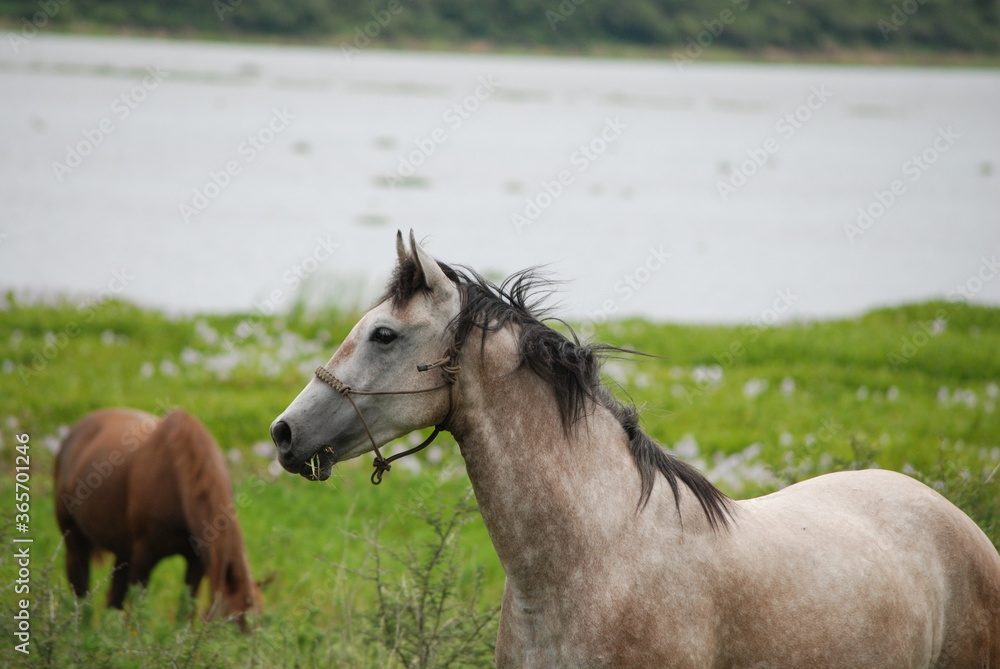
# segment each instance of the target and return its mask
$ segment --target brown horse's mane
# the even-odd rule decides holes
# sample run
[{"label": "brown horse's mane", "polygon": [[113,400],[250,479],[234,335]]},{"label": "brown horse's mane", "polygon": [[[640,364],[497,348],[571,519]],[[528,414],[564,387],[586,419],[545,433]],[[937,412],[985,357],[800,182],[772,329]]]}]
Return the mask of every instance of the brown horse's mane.
[{"label": "brown horse's mane", "polygon": [[[639,409],[616,399],[601,379],[602,360],[637,352],[602,343],[582,344],[573,330],[563,322],[569,336],[550,327],[545,321],[552,320],[544,303],[553,291],[553,282],[540,275],[536,267],[513,274],[498,286],[466,266],[459,269],[437,262],[445,275],[455,283],[462,295],[463,306],[451,325],[459,348],[476,329],[481,333],[481,346],[485,346],[486,335],[512,325],[520,330],[519,350],[523,363],[553,388],[564,429],[568,431],[577,421],[587,416],[595,404],[605,407],[615,416],[627,435],[632,456],[640,475],[639,509],[648,503],[658,473],[664,477],[671,488],[675,503],[679,505],[679,480],[696,496],[712,528],[729,525],[732,501],[694,467],[663,450],[639,425]],[[391,301],[394,308],[401,308],[419,291],[426,290],[414,259],[410,257],[399,261],[379,302]]]},{"label": "brown horse's mane", "polygon": [[191,532],[193,548],[207,565],[207,574],[214,589],[218,589],[224,582],[230,590],[237,584],[249,579],[244,555],[243,538],[236,519],[232,498],[232,486],[222,455],[210,432],[197,418],[180,409],[176,409],[165,415],[150,437],[150,448],[167,448],[180,489],[183,512]]}]

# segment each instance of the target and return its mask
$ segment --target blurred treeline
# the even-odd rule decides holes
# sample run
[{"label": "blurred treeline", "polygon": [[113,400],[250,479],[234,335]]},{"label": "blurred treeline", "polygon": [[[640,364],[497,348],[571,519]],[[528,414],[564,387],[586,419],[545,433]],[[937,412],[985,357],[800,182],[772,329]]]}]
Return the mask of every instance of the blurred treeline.
[{"label": "blurred treeline", "polygon": [[1000,0],[299,0],[0,0],[0,14],[9,30],[31,25],[45,29],[133,29],[186,35],[300,38],[323,41],[391,44],[487,42],[496,45],[583,49],[599,45],[632,45],[648,47],[685,47],[693,40],[748,52],[773,48],[797,51],[811,51],[841,48],[911,49],[1000,53]]}]

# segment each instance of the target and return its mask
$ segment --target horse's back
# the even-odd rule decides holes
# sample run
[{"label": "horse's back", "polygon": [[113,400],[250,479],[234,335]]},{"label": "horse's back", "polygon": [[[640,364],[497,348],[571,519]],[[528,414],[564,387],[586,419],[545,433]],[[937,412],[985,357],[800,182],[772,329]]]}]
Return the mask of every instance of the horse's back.
[{"label": "horse's back", "polygon": [[[222,453],[208,429],[194,416],[181,409],[175,409],[162,418],[156,430],[149,437],[147,445],[148,455],[159,466],[137,468],[132,474],[132,485],[147,491],[143,498],[150,501],[150,508],[143,510],[146,516],[163,512],[162,499],[168,498],[174,501],[168,511],[194,530],[211,514],[218,514],[218,504],[230,501],[231,483]],[[165,470],[169,470],[169,475],[164,475]]]},{"label": "horse's back", "polygon": [[96,547],[120,554],[128,551],[128,538],[124,530],[126,525],[128,482],[134,452],[139,449],[157,421],[155,417],[145,412],[118,408],[97,410],[87,415],[75,424],[61,444],[56,460],[54,475],[57,519],[64,532],[70,522],[76,525]]},{"label": "horse's back", "polygon": [[[858,666],[884,666],[893,646],[911,667],[1000,669],[1000,555],[985,535],[967,515],[933,490],[909,477],[882,469],[834,473],[805,481],[768,496],[739,502],[735,533],[749,558],[750,576],[770,585],[771,591],[757,594],[774,598],[776,608],[827,618],[828,647],[858,648]],[[798,582],[798,590],[774,592],[778,582]]]},{"label": "horse's back", "polygon": [[62,441],[56,457],[55,474],[57,485],[65,485],[67,481],[80,475],[82,469],[99,457],[108,457],[116,450],[121,451],[123,456],[134,449],[126,436],[130,433],[137,433],[136,426],[149,423],[148,433],[158,420],[155,416],[139,410],[120,408],[107,408],[93,411],[76,422]]},{"label": "horse's back", "polygon": [[933,489],[910,477],[893,471],[869,469],[833,473],[804,481],[768,496],[739,503],[787,509],[806,522],[823,522],[824,517],[832,517],[832,531],[836,534],[853,532],[862,541],[873,540],[879,550],[903,554],[926,553],[929,559],[938,561],[949,573],[956,574],[971,571],[982,577],[988,585],[1000,587],[1000,554],[985,534],[969,516]]}]

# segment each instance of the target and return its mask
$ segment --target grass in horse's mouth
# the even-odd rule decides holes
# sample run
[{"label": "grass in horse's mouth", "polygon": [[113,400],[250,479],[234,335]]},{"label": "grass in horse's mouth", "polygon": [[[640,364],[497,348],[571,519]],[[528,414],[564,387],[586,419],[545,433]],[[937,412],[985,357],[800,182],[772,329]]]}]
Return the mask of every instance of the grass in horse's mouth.
[{"label": "grass in horse's mouth", "polygon": [[333,447],[327,446],[314,454],[306,463],[309,468],[309,475],[306,477],[316,481],[323,480],[320,475],[322,470],[323,464],[321,458],[321,453],[328,453],[332,456],[334,453]]}]

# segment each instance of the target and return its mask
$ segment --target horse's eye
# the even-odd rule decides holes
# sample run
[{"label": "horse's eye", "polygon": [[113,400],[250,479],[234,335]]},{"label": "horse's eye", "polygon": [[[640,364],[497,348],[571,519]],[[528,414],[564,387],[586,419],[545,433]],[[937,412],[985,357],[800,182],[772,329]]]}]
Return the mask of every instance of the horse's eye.
[{"label": "horse's eye", "polygon": [[397,333],[386,327],[378,327],[371,333],[370,340],[376,342],[383,344],[388,344],[397,338]]}]

